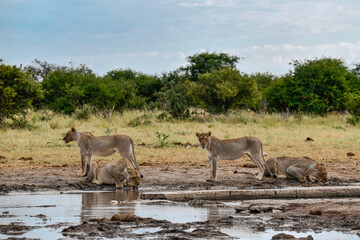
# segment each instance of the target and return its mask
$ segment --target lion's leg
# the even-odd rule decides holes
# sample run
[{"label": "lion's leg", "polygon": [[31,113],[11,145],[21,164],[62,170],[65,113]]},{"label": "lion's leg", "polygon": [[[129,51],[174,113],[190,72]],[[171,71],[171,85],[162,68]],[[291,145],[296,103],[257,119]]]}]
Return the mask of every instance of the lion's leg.
[{"label": "lion's leg", "polygon": [[82,174],[80,175],[85,176],[87,175],[86,169],[86,166],[87,158],[85,154],[81,154],[81,158],[82,170]]},{"label": "lion's leg", "polygon": [[133,186],[132,182],[129,180],[129,175],[126,169],[126,167],[123,172],[123,175],[125,179],[125,186],[130,187],[128,186]]},{"label": "lion's leg", "polygon": [[218,159],[216,158],[211,158],[210,160],[209,158],[210,168],[210,179],[208,180],[216,180],[217,170]]},{"label": "lion's leg", "polygon": [[115,181],[116,188],[123,188],[124,187],[121,181],[118,176],[113,175],[114,183]]},{"label": "lion's leg", "polygon": [[103,183],[101,182],[97,179],[93,179],[92,182],[93,183],[98,184],[96,185],[100,185]]},{"label": "lion's leg", "polygon": [[259,168],[259,172],[256,178],[260,180],[262,180],[264,176],[265,172],[265,167],[263,163],[261,162],[261,158],[260,154],[256,153],[252,154],[247,154],[251,159],[257,166]]},{"label": "lion's leg", "polygon": [[298,179],[299,181],[304,182],[306,181],[306,175],[304,171],[300,168],[295,166],[291,166],[287,168],[286,171],[288,174]]},{"label": "lion's leg", "polygon": [[87,155],[86,170],[86,175],[87,175],[90,169],[91,162],[92,158],[92,155],[88,154],[90,155]]},{"label": "lion's leg", "polygon": [[285,179],[287,177],[284,175],[280,175],[279,172],[279,165],[277,159],[274,157],[272,157],[266,161],[265,164],[265,175],[263,176],[271,176],[275,178]]},{"label": "lion's leg", "polygon": [[97,178],[97,171],[96,173],[97,167],[97,163],[95,162],[93,163],[92,163],[89,171],[87,175],[87,180],[91,182],[92,182],[92,180]]},{"label": "lion's leg", "polygon": [[279,179],[286,179],[286,175],[281,175],[279,172],[279,165],[277,159],[274,163],[274,165],[272,169],[269,170],[273,171],[274,177],[278,178]]}]

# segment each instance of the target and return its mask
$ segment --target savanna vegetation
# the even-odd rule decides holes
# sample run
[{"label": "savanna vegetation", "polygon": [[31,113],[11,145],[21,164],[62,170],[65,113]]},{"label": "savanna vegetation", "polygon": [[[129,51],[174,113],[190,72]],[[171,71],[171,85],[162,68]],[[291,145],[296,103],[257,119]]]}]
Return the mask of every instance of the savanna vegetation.
[{"label": "savanna vegetation", "polygon": [[164,119],[184,119],[191,118],[194,109],[205,111],[211,114],[223,114],[242,109],[265,113],[309,114],[324,115],[333,112],[341,113],[350,112],[353,116],[347,120],[350,124],[356,124],[360,118],[360,64],[356,64],[351,69],[342,59],[326,58],[300,61],[295,59],[292,63],[293,69],[282,76],[277,76],[270,73],[261,73],[249,74],[241,72],[237,67],[240,57],[222,53],[214,53],[204,52],[187,57],[188,65],[180,67],[176,70],[158,75],[150,75],[128,69],[112,70],[101,76],[94,73],[89,67],[82,65],[76,67],[59,66],[35,59],[32,65],[23,67],[11,66],[1,63],[0,74],[0,96],[1,100],[0,119],[1,124],[7,119],[19,121],[19,117],[23,119],[28,109],[43,110],[50,110],[56,113],[70,115],[74,114],[80,118],[86,118],[95,113],[102,117],[109,118],[114,111],[121,112],[125,110],[158,110],[162,112],[158,117]]},{"label": "savanna vegetation", "polygon": [[[196,146],[197,142],[195,131],[211,131],[220,138],[231,138],[249,135],[257,136],[264,144],[264,150],[274,156],[308,156],[323,162],[338,162],[355,161],[358,157],[350,159],[345,156],[347,152],[355,151],[359,147],[360,95],[360,63],[350,67],[341,59],[325,58],[292,62],[293,69],[282,76],[277,76],[270,73],[243,73],[236,66],[242,58],[222,53],[212,53],[206,52],[187,57],[188,64],[173,71],[157,75],[150,75],[128,69],[112,70],[101,76],[97,75],[87,66],[59,66],[35,59],[31,66],[9,66],[0,60],[0,124],[1,128],[0,149],[0,167],[24,167],[80,165],[78,149],[75,144],[65,145],[61,140],[64,134],[73,126],[82,130],[89,131],[96,135],[107,135],[121,133],[131,136],[137,144],[136,153],[140,164],[186,163],[190,165],[207,165],[207,159]],[[304,142],[307,137],[313,138],[314,142]],[[117,159],[115,155],[106,160]]]},{"label": "savanna vegetation", "polygon": [[[251,135],[260,138],[264,145],[264,151],[273,156],[307,156],[332,166],[337,166],[341,169],[350,163],[353,172],[360,172],[358,148],[360,129],[356,126],[346,123],[349,114],[330,113],[325,116],[311,115],[290,115],[275,113],[263,115],[251,111],[243,110],[219,115],[198,112],[196,118],[185,120],[158,120],[159,111],[126,110],[121,113],[115,111],[109,119],[91,115],[87,120],[80,120],[74,115],[70,116],[58,114],[51,111],[43,111],[31,112],[26,116],[27,120],[32,127],[31,129],[15,129],[9,128],[1,130],[0,147],[0,168],[19,168],[58,167],[73,166],[80,170],[81,166],[80,160],[79,147],[73,142],[67,145],[62,141],[63,136],[73,126],[81,130],[88,131],[96,135],[126,134],[132,137],[135,143],[137,161],[142,166],[169,166],[169,164],[178,164],[182,166],[191,166],[208,167],[208,160],[206,154],[198,145],[198,141],[195,135],[196,131],[203,132],[212,131],[213,135],[225,139]],[[220,166],[229,165],[234,167],[252,163],[246,156],[236,161],[221,161]],[[94,159],[103,162],[118,160],[118,154],[108,157],[94,157]],[[357,156],[349,157],[345,154],[352,151]],[[314,141],[304,141],[310,136]]]}]

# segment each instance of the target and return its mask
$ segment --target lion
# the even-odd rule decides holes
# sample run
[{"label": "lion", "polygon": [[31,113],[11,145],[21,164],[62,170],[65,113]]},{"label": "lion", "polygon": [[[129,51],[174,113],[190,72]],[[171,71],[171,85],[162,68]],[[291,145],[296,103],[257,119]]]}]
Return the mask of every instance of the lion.
[{"label": "lion", "polygon": [[[317,162],[307,157],[298,158],[292,157],[280,157],[276,158],[271,156],[265,163],[266,167],[273,173],[274,177],[284,179],[284,178],[293,179],[297,179],[302,182],[310,181],[311,182],[320,181],[324,183],[328,181],[326,169],[324,165]],[[270,176],[269,170],[265,170],[264,176]]]},{"label": "lion", "polygon": [[218,160],[234,160],[240,158],[245,154],[249,156],[252,161],[256,164],[260,171],[257,176],[257,179],[262,180],[264,176],[265,168],[265,160],[263,154],[263,147],[262,143],[258,138],[249,136],[233,139],[221,140],[214,136],[212,136],[210,131],[207,133],[201,133],[197,132],[196,135],[197,136],[201,146],[204,150],[206,148],[210,164],[210,180],[216,180],[216,176]]},{"label": "lion", "polygon": [[[72,127],[66,134],[63,139],[66,144],[75,140],[80,149],[82,168],[82,176],[87,176],[89,171],[92,157],[92,155],[103,156],[109,156],[117,152],[123,157],[128,159],[133,162],[136,168],[139,169],[136,159],[134,149],[134,145],[133,141],[129,136],[125,135],[96,136],[88,132],[82,132]],[[143,177],[141,173],[139,174]]]},{"label": "lion", "polygon": [[89,172],[87,176],[87,180],[98,185],[105,184],[115,184],[117,188],[124,188],[123,181],[126,187],[132,187],[137,190],[140,182],[140,174],[139,170],[135,167],[131,161],[125,158],[121,158],[123,159],[114,162],[108,163],[100,164],[96,161],[91,164]]}]

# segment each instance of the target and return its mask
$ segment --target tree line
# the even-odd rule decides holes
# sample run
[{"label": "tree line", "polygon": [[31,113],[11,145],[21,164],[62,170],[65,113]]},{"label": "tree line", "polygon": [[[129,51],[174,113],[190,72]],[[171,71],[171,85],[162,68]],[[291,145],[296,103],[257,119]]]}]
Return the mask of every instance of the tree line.
[{"label": "tree line", "polygon": [[101,76],[94,73],[89,67],[82,65],[76,67],[68,66],[60,66],[35,59],[31,66],[13,66],[7,65],[0,61],[0,123],[7,119],[14,119],[20,116],[25,117],[28,109],[48,109],[57,113],[72,114],[78,109],[88,109],[105,117],[109,117],[112,111],[122,111],[126,109],[159,109],[163,111],[163,117],[169,117],[179,119],[185,119],[191,116],[190,109],[202,109],[212,114],[225,113],[237,109],[248,109],[259,112],[281,112],[318,114],[323,115],[330,112],[350,112],[352,116],[351,123],[360,122],[360,64],[355,64],[351,69],[342,59],[334,58],[324,58],[308,60],[295,60],[290,63],[294,69],[281,76],[268,73],[257,73],[249,74],[241,72],[236,66],[242,58],[224,53],[217,53],[203,52],[187,57],[188,64],[175,70],[158,75],[149,75],[129,69],[112,70]]}]

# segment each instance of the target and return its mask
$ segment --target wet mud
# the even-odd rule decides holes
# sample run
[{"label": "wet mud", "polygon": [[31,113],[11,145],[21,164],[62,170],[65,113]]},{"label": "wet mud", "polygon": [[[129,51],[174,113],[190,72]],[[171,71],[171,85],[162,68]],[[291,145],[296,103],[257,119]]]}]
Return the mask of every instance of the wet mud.
[{"label": "wet mud", "polygon": [[[140,188],[155,188],[161,190],[187,190],[228,189],[239,189],[282,188],[292,186],[300,187],[323,186],[344,186],[356,184],[360,184],[360,175],[350,172],[347,176],[336,169],[332,173],[331,169],[328,170],[329,181],[326,185],[322,183],[301,183],[296,180],[286,179],[265,178],[261,181],[257,180],[254,175],[258,170],[247,164],[243,164],[242,168],[225,166],[218,169],[218,181],[205,181],[209,176],[209,167],[204,165],[194,166],[171,165],[166,167],[156,166],[147,166],[144,162],[140,168],[145,178],[141,179]],[[40,191],[57,190],[61,191],[74,190],[103,190],[113,186],[104,185],[100,186],[88,182],[85,177],[81,177],[79,168],[72,166],[57,166],[49,168],[9,169],[0,169],[0,194],[16,191]]]},{"label": "wet mud", "polygon": [[[112,238],[121,237],[143,239],[141,238],[180,239],[192,239],[196,238],[213,239],[236,239],[241,238],[241,235],[229,235],[226,230],[239,226],[245,226],[254,232],[264,232],[270,229],[285,233],[279,234],[274,234],[273,239],[313,239],[314,236],[309,235],[303,238],[296,238],[284,232],[311,232],[315,235],[324,231],[331,231],[344,232],[348,239],[354,239],[360,236],[360,220],[359,216],[360,212],[359,208],[360,200],[331,200],[327,201],[317,200],[309,200],[308,202],[301,200],[283,200],[277,201],[273,200],[243,201],[240,206],[230,206],[226,203],[222,202],[204,201],[195,201],[188,203],[192,206],[196,206],[201,207],[218,205],[219,208],[228,208],[233,207],[237,209],[236,213],[229,216],[220,216],[217,218],[205,221],[192,222],[180,224],[164,220],[158,220],[151,218],[143,218],[133,215],[124,215],[120,213],[116,214],[109,219],[104,218],[100,219],[93,219],[86,221],[79,225],[70,226],[62,231],[63,236],[78,237],[94,236]],[[314,214],[315,210],[322,214]],[[333,234],[334,239],[338,236]]]},{"label": "wet mud", "polygon": [[77,237],[95,236],[99,237],[114,238],[120,237],[127,238],[136,238],[140,239],[145,238],[151,238],[153,237],[167,239],[167,238],[176,239],[212,238],[223,239],[229,239],[229,236],[220,231],[220,225],[214,224],[210,224],[206,222],[192,223],[181,224],[163,220],[158,220],[151,218],[143,218],[133,215],[128,215],[116,214],[110,219],[92,219],[76,226],[71,226],[67,228],[63,229],[62,233],[64,236]]},{"label": "wet mud", "polygon": [[[205,207],[230,208],[234,209],[234,214],[219,217],[204,221],[178,223],[152,218],[140,217],[135,214],[125,215],[118,215],[114,213],[113,217],[108,217],[84,220],[79,224],[60,223],[53,225],[47,225],[48,228],[61,229],[61,233],[64,238],[113,238],[118,237],[129,238],[192,239],[196,238],[213,239],[235,239],[241,237],[236,234],[231,234],[225,229],[232,229],[241,226],[248,228],[255,233],[270,230],[277,231],[272,239],[285,239],[286,231],[308,233],[305,237],[326,231],[334,231],[352,235],[349,239],[360,239],[360,199],[339,199],[335,200],[323,199],[315,199],[310,201],[291,200],[267,200],[241,201],[234,205],[217,201],[191,201],[187,204],[196,207]],[[258,169],[247,166],[239,167],[223,166],[219,168],[217,181],[207,182],[206,178],[210,175],[208,166],[185,166],[177,165],[164,167],[142,164],[141,169],[144,176],[140,185],[139,191],[158,191],[232,189],[252,189],[298,187],[360,185],[360,176],[351,172],[342,174],[341,168],[328,168],[329,184],[315,183],[301,183],[295,180],[266,178],[262,181],[257,180],[254,176]],[[0,195],[16,192],[56,191],[61,192],[77,190],[96,191],[106,190],[115,191],[115,187],[106,185],[100,186],[87,182],[85,178],[80,176],[80,169],[72,166],[59,166],[51,168],[17,169],[0,169]],[[16,237],[37,227],[29,226],[21,222],[12,222],[0,225],[0,233],[9,237]],[[32,216],[40,221],[45,221],[49,216],[40,212]],[[0,218],[6,219],[11,217],[11,213],[4,211],[0,213]],[[283,230],[285,235],[279,235]],[[155,200],[154,204],[158,204]]]}]

